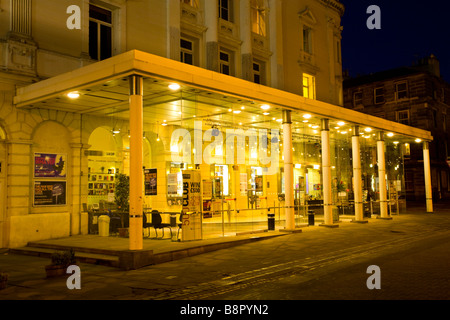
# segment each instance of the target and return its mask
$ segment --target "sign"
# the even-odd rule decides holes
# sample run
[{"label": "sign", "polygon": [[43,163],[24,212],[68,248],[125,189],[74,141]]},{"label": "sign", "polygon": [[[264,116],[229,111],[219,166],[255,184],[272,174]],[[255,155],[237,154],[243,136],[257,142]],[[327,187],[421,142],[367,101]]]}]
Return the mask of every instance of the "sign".
[{"label": "sign", "polygon": [[66,178],[66,154],[55,154],[39,153],[35,153],[34,164],[34,177],[39,178]]},{"label": "sign", "polygon": [[145,182],[145,195],[157,195],[157,169],[146,169],[144,170]]},{"label": "sign", "polygon": [[35,181],[34,186],[34,205],[38,206],[66,205],[66,181]]},{"label": "sign", "polygon": [[191,212],[193,213],[197,213],[201,212],[201,178],[200,172],[193,170],[185,170],[182,175],[183,179],[183,213]]}]

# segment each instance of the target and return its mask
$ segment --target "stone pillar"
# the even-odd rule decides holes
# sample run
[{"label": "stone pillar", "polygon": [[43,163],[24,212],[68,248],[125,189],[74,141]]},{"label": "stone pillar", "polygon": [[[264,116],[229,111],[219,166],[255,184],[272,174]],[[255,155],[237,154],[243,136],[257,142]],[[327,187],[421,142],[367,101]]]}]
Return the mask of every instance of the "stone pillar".
[{"label": "stone pillar", "polygon": [[426,208],[428,213],[433,213],[432,189],[431,180],[431,176],[429,146],[429,142],[424,140],[423,145],[423,149],[424,171],[425,188],[426,202]]},{"label": "stone pillar", "polygon": [[219,72],[219,57],[218,34],[218,1],[205,1],[205,26],[207,27],[206,36],[206,69],[214,71]]},{"label": "stone pillar", "polygon": [[363,208],[362,185],[361,168],[360,145],[359,126],[354,126],[352,132],[353,130],[352,143],[352,152],[353,174],[353,183],[354,197],[355,219],[356,222],[364,222],[363,215]]},{"label": "stone pillar", "polygon": [[285,215],[286,223],[285,230],[293,230],[295,227],[294,204],[293,172],[293,159],[292,130],[291,111],[287,110],[283,110],[283,145],[284,167],[285,189]]},{"label": "stone pillar", "polygon": [[378,173],[379,178],[380,210],[380,218],[389,219],[388,213],[387,198],[386,172],[385,167],[385,150],[384,133],[382,132],[378,132],[377,151]]},{"label": "stone pillar", "polygon": [[332,207],[332,196],[331,171],[330,150],[329,127],[329,119],[322,119],[322,129],[321,133],[322,151],[322,169],[323,191],[324,220],[324,223],[320,226],[328,226],[337,227],[337,224],[333,224]]},{"label": "stone pillar", "polygon": [[142,217],[143,211],[143,127],[143,79],[141,76],[133,75],[130,78],[130,139],[130,187],[129,230],[129,250],[143,250],[143,221]]}]

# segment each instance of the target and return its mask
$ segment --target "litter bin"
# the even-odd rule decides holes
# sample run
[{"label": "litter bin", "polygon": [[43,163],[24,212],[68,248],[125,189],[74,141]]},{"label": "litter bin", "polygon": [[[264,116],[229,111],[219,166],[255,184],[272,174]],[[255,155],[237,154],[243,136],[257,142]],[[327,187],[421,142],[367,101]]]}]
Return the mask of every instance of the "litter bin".
[{"label": "litter bin", "polygon": [[268,214],[268,230],[275,230],[275,214]]},{"label": "litter bin", "polygon": [[109,230],[110,220],[109,216],[105,215],[101,215],[98,219],[98,223],[99,235],[102,236],[109,236]]},{"label": "litter bin", "polygon": [[312,210],[308,210],[308,223],[310,226],[314,226],[315,222],[314,211]]}]

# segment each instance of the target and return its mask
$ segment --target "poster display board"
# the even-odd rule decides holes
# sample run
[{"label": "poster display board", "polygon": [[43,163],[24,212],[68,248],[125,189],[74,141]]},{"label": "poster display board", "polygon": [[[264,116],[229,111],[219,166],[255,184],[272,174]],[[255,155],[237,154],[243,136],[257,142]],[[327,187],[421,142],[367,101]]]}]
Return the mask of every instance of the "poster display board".
[{"label": "poster display board", "polygon": [[182,209],[183,213],[191,212],[192,213],[197,213],[201,212],[201,177],[200,172],[193,170],[185,170],[182,175],[183,177],[183,204]]},{"label": "poster display board", "polygon": [[35,181],[34,186],[34,206],[49,206],[66,205],[66,181]]},{"label": "poster display board", "polygon": [[66,154],[41,153],[35,153],[34,158],[34,178],[66,178]]},{"label": "poster display board", "polygon": [[193,170],[185,170],[183,173],[183,195],[182,218],[182,241],[197,240],[202,239],[202,213],[201,211],[202,207],[201,180],[201,176],[200,172]]},{"label": "poster display board", "polygon": [[144,172],[145,194],[146,196],[151,195],[157,195],[157,170],[156,168],[154,169],[145,169]]}]

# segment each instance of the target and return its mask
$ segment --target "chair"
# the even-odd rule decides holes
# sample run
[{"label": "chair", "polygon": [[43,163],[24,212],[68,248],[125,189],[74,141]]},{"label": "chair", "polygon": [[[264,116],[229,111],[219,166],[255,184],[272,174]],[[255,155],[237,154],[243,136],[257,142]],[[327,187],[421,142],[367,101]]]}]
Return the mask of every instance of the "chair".
[{"label": "chair", "polygon": [[144,230],[148,228],[149,233],[148,238],[150,238],[150,228],[153,227],[153,223],[148,223],[147,216],[145,212],[143,214],[143,236],[144,234]]},{"label": "chair", "polygon": [[162,229],[163,234],[162,235],[161,240],[164,236],[164,228],[169,228],[171,233],[171,239],[172,237],[172,232],[171,225],[168,223],[162,223],[162,219],[160,214],[157,210],[153,210],[152,213],[152,223],[156,233],[156,237],[158,237],[157,233],[157,229]]},{"label": "chair", "polygon": [[107,214],[110,218],[110,233],[118,233],[118,228],[122,228],[122,224],[121,217],[113,213],[112,213],[109,209]]},{"label": "chair", "polygon": [[179,220],[181,223],[178,224],[177,239],[178,241],[179,237],[179,233],[182,228],[182,217],[183,213],[180,213]]}]

